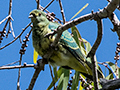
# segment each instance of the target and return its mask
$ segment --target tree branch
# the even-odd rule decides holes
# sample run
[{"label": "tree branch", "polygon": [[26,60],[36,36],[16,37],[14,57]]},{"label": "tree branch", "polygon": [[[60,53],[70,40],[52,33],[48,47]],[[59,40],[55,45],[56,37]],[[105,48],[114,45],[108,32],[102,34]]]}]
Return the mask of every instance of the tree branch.
[{"label": "tree branch", "polygon": [[112,12],[116,9],[120,2],[120,0],[109,0],[109,2],[108,7],[107,5],[104,9],[100,10],[100,13],[98,14],[100,18],[107,17],[109,18],[112,23],[114,27],[112,30],[112,31],[116,31],[120,41],[120,22],[116,15],[114,15],[116,14]]},{"label": "tree branch", "polygon": [[14,42],[19,38],[20,38],[20,37],[24,32],[31,24],[31,21],[23,30],[14,40],[2,47],[0,49],[1,50],[8,46]]},{"label": "tree branch", "polygon": [[98,28],[98,33],[97,38],[95,42],[87,56],[88,57],[90,57],[92,62],[93,68],[92,67],[93,71],[93,78],[95,90],[99,89],[98,88],[98,81],[97,68],[97,64],[94,57],[95,57],[95,53],[98,47],[99,46],[102,39],[102,29],[103,25],[102,27],[102,21],[97,15],[97,13],[94,17],[94,18],[97,22]]},{"label": "tree branch", "polygon": [[100,13],[99,11],[98,15],[102,20],[102,18],[106,18],[110,16],[111,16],[111,15],[117,7],[119,3],[119,0],[112,0],[112,1],[108,3],[108,4],[104,9],[100,10]]},{"label": "tree branch", "polygon": [[7,19],[11,17],[11,15],[8,15],[7,17],[3,19],[0,23],[1,24]]},{"label": "tree branch", "polygon": [[102,30],[103,32],[102,26],[103,28],[102,24],[102,20],[97,16],[95,16],[95,17],[97,21],[98,29],[98,33],[97,38],[95,42],[87,56],[87,57],[91,57],[92,56],[93,57],[94,56],[97,49],[100,44],[100,43],[102,39],[102,32],[103,34]]},{"label": "tree branch", "polygon": [[47,63],[43,62],[45,60],[38,60],[37,62],[37,66],[35,67],[36,69],[30,83],[28,89],[25,90],[32,90],[36,81],[36,80],[38,76],[42,69],[43,71],[44,69],[44,65]]},{"label": "tree branch", "polygon": [[40,0],[36,0],[37,5],[37,9],[39,9],[39,6]]}]

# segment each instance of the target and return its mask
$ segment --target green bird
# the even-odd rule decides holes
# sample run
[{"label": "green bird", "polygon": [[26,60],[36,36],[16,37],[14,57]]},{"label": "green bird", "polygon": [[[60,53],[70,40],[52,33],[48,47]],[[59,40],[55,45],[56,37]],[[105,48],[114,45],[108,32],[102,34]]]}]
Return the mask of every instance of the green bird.
[{"label": "green bird", "polygon": [[[71,35],[66,29],[62,34],[59,40],[57,47],[56,48],[58,49],[54,50],[54,51],[50,58],[49,57],[48,63],[54,67],[56,66],[60,66],[64,68],[70,69],[74,69],[74,70],[78,71],[88,78],[92,80],[92,70],[91,68],[92,64],[91,64],[86,61],[86,57],[84,56],[79,48],[79,47],[74,39]],[[33,46],[37,53],[42,57],[46,54],[49,49],[51,43],[54,42],[56,35],[55,35],[50,38],[44,36],[52,32],[60,26],[60,24],[55,22],[52,22],[47,19],[46,15],[43,11],[39,10],[34,10],[30,12],[30,14],[29,19],[30,17],[33,24],[32,31],[32,36]]]}]

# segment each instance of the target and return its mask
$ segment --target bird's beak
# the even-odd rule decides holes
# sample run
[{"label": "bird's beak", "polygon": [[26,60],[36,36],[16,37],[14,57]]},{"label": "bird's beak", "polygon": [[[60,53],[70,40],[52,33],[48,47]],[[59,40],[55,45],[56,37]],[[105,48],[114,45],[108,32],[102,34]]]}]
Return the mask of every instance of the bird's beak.
[{"label": "bird's beak", "polygon": [[33,17],[32,13],[31,16],[30,14],[28,18],[32,18]]}]

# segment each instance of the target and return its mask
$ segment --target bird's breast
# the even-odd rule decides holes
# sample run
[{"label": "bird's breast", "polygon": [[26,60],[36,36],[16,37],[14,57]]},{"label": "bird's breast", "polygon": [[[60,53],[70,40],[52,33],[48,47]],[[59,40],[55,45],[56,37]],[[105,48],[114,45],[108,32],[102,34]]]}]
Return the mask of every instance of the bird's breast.
[{"label": "bird's breast", "polygon": [[40,56],[42,56],[48,51],[51,41],[47,38],[45,38],[43,34],[39,35],[41,34],[37,35],[35,31],[33,31],[32,36],[33,41],[32,39],[33,42],[33,46]]}]

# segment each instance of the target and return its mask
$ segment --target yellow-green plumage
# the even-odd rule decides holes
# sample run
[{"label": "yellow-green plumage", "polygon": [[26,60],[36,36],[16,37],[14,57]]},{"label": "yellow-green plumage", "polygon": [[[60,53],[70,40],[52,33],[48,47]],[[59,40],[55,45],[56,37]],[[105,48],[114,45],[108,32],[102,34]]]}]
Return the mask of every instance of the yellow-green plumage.
[{"label": "yellow-green plumage", "polygon": [[[82,53],[81,52],[79,48],[74,39],[67,30],[65,31],[64,31],[58,43],[58,46],[55,48],[57,48],[53,53],[48,62],[53,66],[61,66],[65,68],[69,68],[79,71],[84,75],[87,76],[91,76],[91,77],[87,77],[90,78],[92,77],[92,70],[91,70],[90,66],[87,65],[86,59]],[[33,46],[40,56],[42,56],[46,54],[49,49],[50,44],[55,40],[55,35],[51,38],[45,37],[45,35],[51,32],[56,29],[57,29],[58,26],[60,26],[60,24],[53,22],[48,21],[44,12],[39,10],[32,10],[34,11],[30,12],[30,16],[28,17],[30,17],[33,24],[32,31]]]}]

